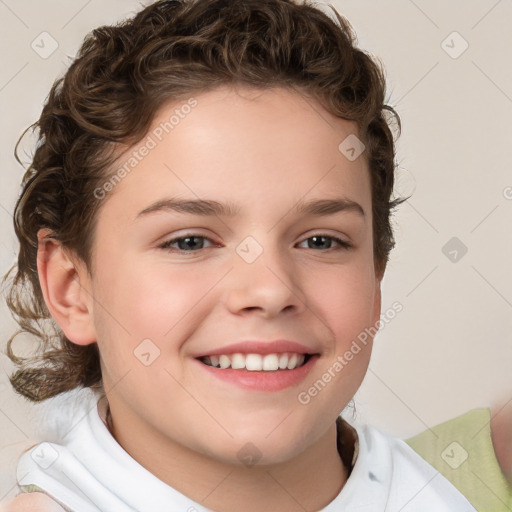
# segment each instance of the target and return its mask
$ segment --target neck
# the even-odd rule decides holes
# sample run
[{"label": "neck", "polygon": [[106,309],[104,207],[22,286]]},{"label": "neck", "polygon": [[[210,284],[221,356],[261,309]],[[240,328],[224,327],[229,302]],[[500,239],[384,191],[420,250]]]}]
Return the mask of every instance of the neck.
[{"label": "neck", "polygon": [[[335,423],[312,445],[292,460],[268,466],[249,466],[231,465],[196,452],[165,438],[155,432],[148,432],[137,418],[124,418],[120,424],[130,425],[129,432],[117,427],[116,422],[110,419],[111,433],[120,445],[140,464],[167,485],[207,508],[222,512],[240,511],[253,512],[269,509],[284,512],[302,512],[306,510],[320,510],[329,504],[339,493],[345,484],[349,473],[340,456],[337,446],[337,429]],[[145,441],[143,447],[133,441],[142,437]]]}]

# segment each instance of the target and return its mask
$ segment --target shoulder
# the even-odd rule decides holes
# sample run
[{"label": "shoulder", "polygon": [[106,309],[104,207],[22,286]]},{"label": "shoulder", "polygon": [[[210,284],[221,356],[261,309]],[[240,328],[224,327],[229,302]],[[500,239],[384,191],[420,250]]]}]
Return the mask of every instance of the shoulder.
[{"label": "shoulder", "polygon": [[26,493],[16,496],[6,507],[2,509],[2,512],[65,512],[61,506],[44,493],[38,492],[31,493]]},{"label": "shoulder", "polygon": [[[506,440],[502,437],[500,442],[500,434],[506,435],[506,429],[498,430],[498,424],[492,419],[490,408],[481,408],[468,411],[462,415],[435,426],[407,440],[407,444],[446,478],[479,510],[503,510],[503,504],[512,508],[512,488],[506,480],[504,472],[499,463],[500,462],[505,466],[507,462]],[[493,437],[498,436],[494,441],[498,446],[493,446]]]},{"label": "shoulder", "polygon": [[358,428],[359,450],[358,456],[361,460],[361,465],[367,466],[375,477],[377,467],[382,474],[382,481],[388,481],[390,486],[405,477],[410,483],[414,481],[422,482],[431,477],[437,472],[402,439],[391,435],[371,425],[365,425]]},{"label": "shoulder", "polygon": [[441,471],[447,468],[449,473],[456,469],[460,473],[474,469],[476,465],[486,469],[487,475],[492,468],[492,473],[499,473],[498,460],[504,467],[508,461],[506,448],[511,438],[509,430],[512,426],[512,418],[507,418],[505,414],[500,415],[492,414],[490,408],[482,408],[469,411],[464,414],[433,427],[405,441],[424,458]]},{"label": "shoulder", "polygon": [[491,417],[490,424],[492,441],[495,452],[502,471],[511,487],[512,487],[512,404],[509,400],[504,406],[500,405],[493,406],[491,409]]},{"label": "shoulder", "polygon": [[476,512],[466,499],[449,481],[444,478],[403,440],[397,437],[390,435],[376,427],[369,425],[362,425],[357,427],[359,440],[359,453],[353,471],[354,484],[359,484],[359,494],[368,494],[368,489],[372,489],[372,497],[387,510],[396,510],[422,512],[434,510],[446,512],[454,510],[469,512]]}]

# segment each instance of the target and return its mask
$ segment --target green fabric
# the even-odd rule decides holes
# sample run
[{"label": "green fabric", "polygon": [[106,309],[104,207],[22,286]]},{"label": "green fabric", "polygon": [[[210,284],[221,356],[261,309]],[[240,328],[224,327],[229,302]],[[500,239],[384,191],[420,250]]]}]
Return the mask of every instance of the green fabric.
[{"label": "green fabric", "polygon": [[27,485],[25,486],[20,486],[21,493],[41,492],[45,492],[37,486],[35,485]]},{"label": "green fabric", "polygon": [[411,438],[406,441],[413,449],[451,482],[468,500],[479,512],[491,512],[512,511],[512,489],[505,478],[497,461],[492,442],[490,427],[490,410],[486,408],[470,410],[463,415],[443,423]]}]

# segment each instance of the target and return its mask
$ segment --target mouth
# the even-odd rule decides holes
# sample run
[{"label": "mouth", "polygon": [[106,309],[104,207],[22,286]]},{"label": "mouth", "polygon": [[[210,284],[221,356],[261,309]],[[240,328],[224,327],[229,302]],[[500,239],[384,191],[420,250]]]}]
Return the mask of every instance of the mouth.
[{"label": "mouth", "polygon": [[204,375],[209,379],[207,386],[212,390],[220,383],[224,390],[231,390],[235,387],[250,392],[274,393],[303,386],[306,378],[313,369],[320,358],[320,354],[282,353],[261,354],[255,353],[238,353],[211,355],[198,357],[194,359],[198,367],[199,374]]},{"label": "mouth", "polygon": [[213,355],[197,358],[200,362],[207,366],[224,370],[227,369],[252,371],[267,372],[273,372],[285,370],[292,370],[305,366],[314,354],[295,353],[289,352],[264,354],[254,353],[243,353]]}]

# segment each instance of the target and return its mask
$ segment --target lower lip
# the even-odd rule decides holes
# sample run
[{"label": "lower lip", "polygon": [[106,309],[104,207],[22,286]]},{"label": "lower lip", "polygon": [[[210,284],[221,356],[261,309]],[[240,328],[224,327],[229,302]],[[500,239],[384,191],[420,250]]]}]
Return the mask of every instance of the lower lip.
[{"label": "lower lip", "polygon": [[206,365],[199,360],[195,359],[198,365],[213,376],[217,378],[246,389],[271,392],[279,391],[291,387],[296,386],[302,382],[311,370],[320,356],[314,355],[309,358],[307,363],[298,368],[290,370],[260,371],[251,371],[244,369],[223,369]]}]

